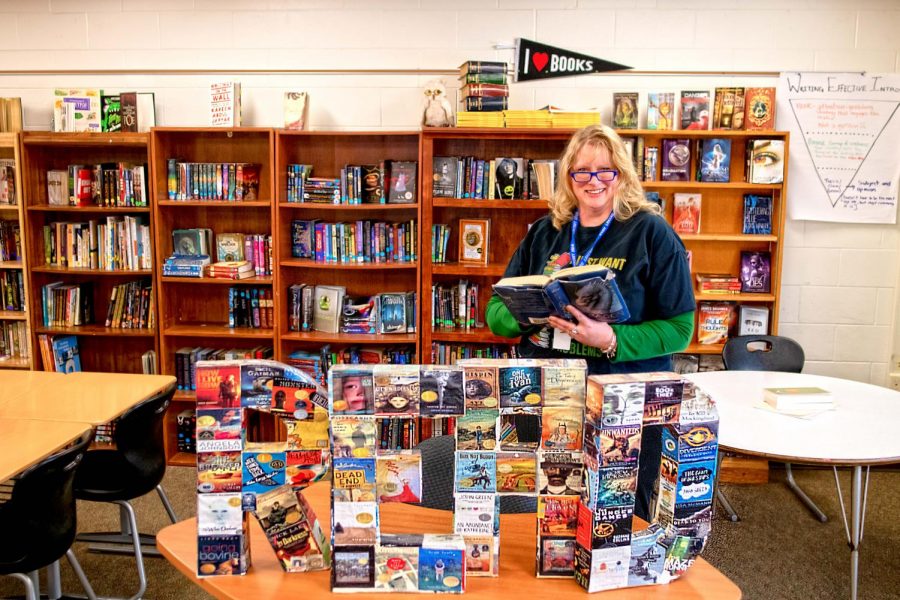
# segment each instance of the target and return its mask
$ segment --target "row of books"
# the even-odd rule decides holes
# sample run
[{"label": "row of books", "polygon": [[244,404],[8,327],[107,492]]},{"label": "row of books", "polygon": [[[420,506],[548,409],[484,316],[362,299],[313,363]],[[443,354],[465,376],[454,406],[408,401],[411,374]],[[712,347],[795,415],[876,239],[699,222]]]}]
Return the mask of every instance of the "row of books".
[{"label": "row of books", "polygon": [[461,280],[453,285],[442,283],[432,285],[432,327],[436,329],[455,329],[470,330],[485,326],[481,320],[482,311],[479,305],[479,297],[480,285],[466,280]]},{"label": "row of books", "polygon": [[697,287],[697,292],[707,294],[724,294],[771,293],[771,253],[767,251],[741,251],[740,260],[740,270],[738,274],[722,273],[696,273]]},{"label": "row of books", "polygon": [[57,335],[39,334],[38,339],[38,344],[45,370],[66,373],[82,371],[78,342],[78,338],[73,335]]},{"label": "row of books", "polygon": [[7,311],[26,311],[26,306],[24,287],[24,277],[21,269],[10,269],[8,270],[0,270],[0,306]]},{"label": "row of books", "polygon": [[415,262],[417,258],[417,222],[413,220],[393,223],[369,220],[360,220],[353,222],[328,223],[315,220],[293,220],[292,225],[292,256],[296,258],[311,259],[320,263],[349,264],[390,263],[394,262],[405,263]]},{"label": "row of books", "polygon": [[416,202],[417,176],[417,162],[387,159],[376,164],[356,165],[346,165],[342,167],[338,178],[311,177],[313,165],[297,164],[289,164],[287,175],[287,201],[293,203],[348,204],[352,205],[365,204],[404,204]]},{"label": "row of books", "polygon": [[141,223],[141,217],[126,216],[122,217],[107,216],[105,224],[92,220],[85,222],[51,222],[42,227],[45,264],[65,268],[86,268],[110,271],[121,270],[148,270],[152,268],[152,250],[150,238],[150,227]]},{"label": "row of books", "polygon": [[370,334],[403,334],[416,332],[416,303],[415,292],[399,292],[383,293],[368,297],[348,297],[344,286],[295,284],[288,289],[290,331],[319,331],[331,333]]},{"label": "row of books", "polygon": [[432,196],[436,198],[522,199],[550,198],[553,193],[558,171],[558,159],[531,159],[504,157],[486,160],[471,156],[462,157],[446,156],[435,156],[433,162],[433,179]]},{"label": "row of books", "polygon": [[447,250],[451,229],[449,225],[443,224],[435,224],[432,226],[431,247],[431,257],[432,263],[447,263]]},{"label": "row of books", "polygon": [[271,288],[251,288],[243,286],[239,287],[230,287],[228,291],[228,327],[233,328],[274,329],[274,302]]},{"label": "row of books", "polygon": [[268,359],[274,356],[273,347],[261,345],[251,348],[231,348],[227,349],[204,347],[181,347],[175,351],[175,371],[177,390],[196,390],[195,369],[197,362],[203,360],[229,360],[252,359]]},{"label": "row of books", "polygon": [[[772,233],[772,212],[773,202],[772,197],[754,194],[745,194],[743,200],[742,233],[750,235],[767,235]],[[674,230],[680,234],[701,234],[702,194],[690,192],[673,193],[673,212],[672,225]]]},{"label": "row of books", "polygon": [[49,327],[59,326],[64,327],[84,325],[93,323],[93,284],[89,282],[66,284],[62,282],[55,282],[42,286],[41,291],[43,313],[42,318],[43,326]]},{"label": "row of books", "polygon": [[[225,233],[214,234],[211,228],[174,229],[172,235],[174,256],[179,258],[194,257],[216,257],[217,262],[227,262],[246,261],[252,264],[256,276],[270,276],[273,271],[272,236],[265,234]],[[195,269],[187,276],[203,276],[204,272],[201,268],[198,273],[194,273]],[[187,264],[191,261],[181,261]]]},{"label": "row of books", "polygon": [[12,159],[0,159],[0,204],[5,205],[17,205],[18,199],[15,176],[16,172],[15,161]]},{"label": "row of books", "polygon": [[66,170],[47,170],[47,203],[56,206],[148,207],[147,165],[122,162],[107,162],[98,164],[69,164]]},{"label": "row of books", "polygon": [[184,162],[177,158],[169,158],[167,162],[167,196],[169,200],[176,201],[200,200],[207,201],[255,201],[259,199],[260,174],[260,165],[256,163],[240,163]]},{"label": "row of books", "polygon": [[28,358],[28,331],[27,324],[23,321],[0,321],[0,366],[2,366],[3,360]]},{"label": "row of books", "polygon": [[0,220],[0,261],[19,261],[22,257],[22,243],[21,228],[19,222],[14,220]]},{"label": "row of books", "polygon": [[724,344],[732,335],[767,335],[769,327],[769,307],[747,304],[737,304],[729,302],[719,302],[701,301],[698,306],[697,340],[699,344]]},{"label": "row of books", "polygon": [[53,117],[53,132],[147,132],[156,124],[155,111],[155,98],[153,92],[121,92],[117,94],[104,94],[103,90],[94,88],[64,89],[56,88],[54,92]]},{"label": "row of books", "polygon": [[181,453],[188,453],[192,454],[196,453],[196,409],[185,409],[176,415],[176,443],[177,451]]},{"label": "row of books", "polygon": [[106,327],[133,329],[152,329],[155,324],[155,315],[152,283],[148,280],[137,280],[116,285],[112,287],[105,323]]},{"label": "row of books", "polygon": [[485,346],[466,344],[456,344],[441,342],[432,342],[431,351],[431,364],[455,365],[458,360],[474,358],[503,359],[519,357],[516,345],[499,345],[493,344]]},{"label": "row of books", "polygon": [[[678,96],[678,113],[676,122],[676,94],[672,92],[648,93],[646,119],[646,129],[667,130],[681,129],[686,130],[774,130],[775,106],[775,88],[716,87],[714,91],[712,104],[710,90],[681,90]],[[619,92],[613,94],[613,127],[620,129],[639,129],[639,108],[640,94],[636,92]]]},{"label": "row of books", "polygon": [[0,99],[0,132],[18,132],[23,130],[23,114],[21,97],[5,97]]}]

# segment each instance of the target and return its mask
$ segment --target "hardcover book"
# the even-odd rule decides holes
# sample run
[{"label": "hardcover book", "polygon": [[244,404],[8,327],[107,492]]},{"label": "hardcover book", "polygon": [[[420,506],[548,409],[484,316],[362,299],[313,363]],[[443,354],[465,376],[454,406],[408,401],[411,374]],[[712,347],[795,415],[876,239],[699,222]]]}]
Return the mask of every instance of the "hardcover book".
[{"label": "hardcover book", "polygon": [[387,203],[396,204],[411,204],[416,202],[417,161],[391,161],[385,161],[385,174],[387,178],[388,185],[387,196]]},{"label": "hardcover book", "polygon": [[137,92],[123,92],[119,94],[120,102],[121,124],[121,131],[126,132],[138,132],[138,117]]},{"label": "hardcover book", "polygon": [[462,263],[487,265],[489,257],[490,219],[459,219],[459,248],[458,261]]},{"label": "hardcover book", "polygon": [[508,83],[507,74],[504,69],[504,72],[490,73],[469,73],[459,78],[462,85],[473,84],[498,84],[500,85]]},{"label": "hardcover book", "polygon": [[459,159],[456,157],[435,156],[433,160],[433,172],[432,197],[437,198],[451,198],[456,196],[457,188],[457,181],[459,165]]},{"label": "hardcover book", "polygon": [[365,204],[381,204],[385,202],[384,191],[384,169],[383,165],[361,165],[362,187],[361,201]]},{"label": "hardcover book", "polygon": [[647,121],[647,129],[656,130],[674,130],[675,97],[674,93],[650,93],[648,96]]},{"label": "hardcover book", "polygon": [[638,125],[638,108],[639,92],[629,92],[625,93],[613,93],[613,107],[614,111],[613,126],[618,129],[637,129]]},{"label": "hardcover book", "polygon": [[339,332],[340,314],[345,288],[341,286],[336,286],[316,285],[314,295],[313,320],[313,329],[324,332],[335,333]]},{"label": "hardcover book", "polygon": [[217,260],[221,262],[244,261],[244,234],[238,233],[222,233],[216,235],[216,246]]},{"label": "hardcover book", "polygon": [[465,61],[459,68],[460,73],[460,77],[466,77],[475,74],[485,74],[489,73],[496,74],[506,74],[508,69],[507,63],[494,61],[473,61]]},{"label": "hardcover book", "polygon": [[386,334],[401,333],[405,334],[407,330],[406,297],[406,293],[383,293],[379,295],[380,316],[379,317],[379,333]]},{"label": "hardcover book", "polygon": [[466,111],[485,112],[497,112],[509,109],[508,97],[465,97],[463,101],[463,106]]},{"label": "hardcover book", "polygon": [[699,160],[699,175],[698,180],[704,182],[730,182],[731,140],[720,138],[703,139]]},{"label": "hardcover book", "polygon": [[239,82],[227,81],[210,84],[210,127],[239,127],[241,123],[241,86]]},{"label": "hardcover book", "polygon": [[103,95],[101,98],[101,131],[108,132],[116,132],[121,131],[121,108],[120,97],[117,95]]},{"label": "hardcover book", "polygon": [[691,158],[691,151],[688,139],[663,139],[661,150],[661,180],[666,181],[690,181],[689,173]]},{"label": "hardcover book", "polygon": [[749,194],[744,194],[743,219],[743,226],[742,233],[747,234],[771,234],[772,230],[772,197]]},{"label": "hardcover book", "polygon": [[460,90],[460,95],[467,97],[507,97],[509,94],[509,86],[505,84],[475,83],[471,83],[463,86]]},{"label": "hardcover book", "polygon": [[78,341],[76,336],[67,335],[69,336],[53,336],[51,345],[55,369],[56,372],[67,373],[77,372],[82,370],[79,353]]},{"label": "hardcover book", "polygon": [[715,92],[712,129],[739,130],[743,128],[744,112],[744,87],[716,87]]},{"label": "hardcover book", "polygon": [[749,162],[748,179],[749,183],[768,184],[776,184],[783,183],[784,163],[784,140],[749,140],[747,153]]},{"label": "hardcover book", "polygon": [[774,87],[767,87],[765,88],[747,88],[745,96],[745,106],[744,129],[749,130],[773,130],[775,123],[775,96],[776,92]]},{"label": "hardcover book", "polygon": [[710,125],[709,94],[708,90],[701,91],[681,91],[680,115],[681,129],[688,130],[708,130]]},{"label": "hardcover book", "polygon": [[539,275],[503,278],[492,287],[519,323],[529,326],[546,323],[551,314],[572,321],[573,317],[565,310],[565,306],[571,304],[594,320],[617,323],[627,320],[630,314],[617,285],[613,271],[599,265],[587,265],[560,270],[550,276]]},{"label": "hardcover book", "polygon": [[740,276],[742,293],[770,293],[771,289],[771,254],[767,251],[741,251],[741,267]]}]

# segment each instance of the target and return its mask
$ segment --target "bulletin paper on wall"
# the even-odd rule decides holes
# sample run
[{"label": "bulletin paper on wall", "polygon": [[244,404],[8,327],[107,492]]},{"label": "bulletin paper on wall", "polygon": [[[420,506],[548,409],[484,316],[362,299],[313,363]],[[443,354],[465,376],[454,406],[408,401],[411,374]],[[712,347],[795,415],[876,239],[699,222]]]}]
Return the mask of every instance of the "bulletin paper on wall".
[{"label": "bulletin paper on wall", "polygon": [[788,208],[792,219],[856,223],[896,223],[898,182],[900,171],[900,75],[864,73],[813,73],[787,72],[781,74],[777,89],[776,128],[790,131]]}]

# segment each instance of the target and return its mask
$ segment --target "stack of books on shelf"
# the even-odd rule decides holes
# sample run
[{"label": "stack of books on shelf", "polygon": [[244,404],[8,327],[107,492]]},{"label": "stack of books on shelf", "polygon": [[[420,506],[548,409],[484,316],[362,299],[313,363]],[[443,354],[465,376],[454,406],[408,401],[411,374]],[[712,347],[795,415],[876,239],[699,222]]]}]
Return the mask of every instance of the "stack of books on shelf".
[{"label": "stack of books on shelf", "polygon": [[725,274],[719,274],[699,273],[696,275],[697,285],[697,292],[705,294],[739,294],[741,291],[741,281],[737,275]]},{"label": "stack of books on shelf", "polygon": [[496,345],[478,346],[463,344],[455,344],[439,342],[433,342],[431,350],[431,364],[455,365],[458,360],[473,358],[487,358],[496,359],[519,358],[518,351],[516,345]]},{"label": "stack of books on shelf", "polygon": [[108,271],[125,270],[148,270],[152,268],[152,254],[149,225],[141,224],[141,218],[132,216],[118,217],[108,216],[104,225],[94,220],[79,223],[67,222],[52,222],[42,226],[45,265],[68,268],[88,268]]},{"label": "stack of books on shelf", "polygon": [[209,255],[182,255],[174,254],[165,260],[163,266],[163,276],[168,277],[178,277],[201,278],[205,276],[207,267],[211,264]]},{"label": "stack of books on shelf", "polygon": [[551,121],[551,127],[556,128],[582,128],[586,126],[601,123],[600,113],[599,110],[580,111],[571,111],[548,105],[542,109],[549,113]]},{"label": "stack of books on shelf", "polygon": [[459,157],[447,156],[435,156],[433,160],[433,178],[432,197],[437,198],[517,199],[547,199],[552,195],[558,170],[558,161],[554,159],[531,159],[508,157],[500,157],[493,159],[482,159],[472,156]]},{"label": "stack of books on shelf", "polygon": [[3,360],[22,359],[28,357],[28,333],[27,324],[23,321],[0,321],[0,366]]},{"label": "stack of books on shelf", "polygon": [[447,250],[451,229],[449,225],[443,224],[434,224],[432,227],[432,235],[431,240],[432,244],[431,251],[431,258],[433,263],[447,263]]},{"label": "stack of books on shelf", "polygon": [[12,159],[4,159],[0,158],[0,205],[15,205],[18,203],[15,177],[16,171],[15,161]]},{"label": "stack of books on shelf", "polygon": [[52,335],[42,334],[37,337],[45,371],[52,371],[65,373],[78,372],[82,370],[78,342],[78,338],[73,335]]},{"label": "stack of books on shelf", "polygon": [[207,276],[214,279],[222,279],[239,280],[256,276],[253,265],[250,261],[240,260],[242,261],[224,261],[213,263],[207,267]]},{"label": "stack of books on shelf", "polygon": [[259,200],[260,165],[255,163],[230,163],[184,162],[176,158],[170,158],[167,162],[167,191],[168,199],[174,201],[188,201],[192,200],[209,201],[230,201],[234,202]]},{"label": "stack of books on shelf", "polygon": [[106,327],[130,329],[153,328],[155,319],[154,314],[154,304],[152,300],[153,289],[149,281],[134,281],[113,286],[108,307],[105,323]]},{"label": "stack of books on shelf", "polygon": [[461,112],[498,112],[508,109],[509,90],[507,77],[508,65],[504,62],[478,61],[467,61],[459,67],[461,84],[460,95]]},{"label": "stack of books on shelf", "polygon": [[54,282],[41,287],[43,314],[42,318],[44,327],[64,327],[85,325],[93,322],[93,284],[89,282],[74,284],[64,284],[60,282]]},{"label": "stack of books on shelf", "polygon": [[274,329],[274,302],[271,288],[230,287],[228,291],[228,328]]},{"label": "stack of books on shelf", "polygon": [[411,203],[415,202],[417,162],[388,159],[375,164],[359,165],[345,165],[337,178],[311,177],[313,165],[293,164],[288,165],[287,186],[287,201],[292,203],[345,204],[349,205]]},{"label": "stack of books on shelf", "polygon": [[289,310],[289,330],[302,332],[317,331],[329,333],[366,334],[403,334],[416,332],[416,292],[379,293],[373,296],[359,297],[348,296],[344,286],[294,284],[288,288]]},{"label": "stack of books on shelf", "polygon": [[444,284],[436,284],[432,286],[432,328],[437,329],[454,329],[468,331],[485,326],[480,317],[484,312],[480,310],[479,301],[480,285],[466,280],[461,280],[454,285]]},{"label": "stack of books on shelf", "polygon": [[97,164],[69,164],[66,170],[47,170],[48,204],[64,206],[141,207],[148,207],[147,166],[123,162],[109,162]]},{"label": "stack of books on shelf", "polygon": [[457,121],[457,127],[488,128],[503,128],[505,123],[503,112],[488,112],[466,111],[461,111],[457,113],[456,123]]},{"label": "stack of books on shelf", "polygon": [[552,127],[553,119],[549,111],[543,110],[504,110],[505,127],[510,128],[548,128]]},{"label": "stack of books on shelf", "polygon": [[361,220],[353,222],[327,223],[316,220],[293,220],[292,225],[292,242],[291,251],[294,258],[308,259],[318,263],[351,264],[409,263],[416,261],[417,235],[417,222],[413,220],[395,223],[367,220]]},{"label": "stack of books on shelf", "polygon": [[156,124],[155,115],[155,98],[153,92],[121,92],[117,94],[104,94],[103,90],[90,88],[90,89],[54,89],[53,122],[55,132],[147,132]]}]

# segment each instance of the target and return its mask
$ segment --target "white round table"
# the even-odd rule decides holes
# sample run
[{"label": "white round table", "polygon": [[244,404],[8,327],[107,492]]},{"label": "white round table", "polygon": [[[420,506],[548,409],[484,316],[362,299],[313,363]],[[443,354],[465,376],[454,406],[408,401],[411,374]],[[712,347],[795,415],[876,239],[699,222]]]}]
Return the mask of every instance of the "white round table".
[{"label": "white round table", "polygon": [[[863,480],[863,466],[868,480],[868,466],[900,462],[900,438],[897,434],[897,426],[900,421],[900,393],[883,387],[847,380],[817,375],[777,372],[747,371],[716,371],[685,375],[715,401],[719,414],[719,447],[786,462],[821,464],[852,467],[850,526],[843,515],[851,552],[851,599],[857,599],[859,547],[862,536],[865,496]],[[763,401],[763,389],[770,387],[819,387],[832,392],[836,409],[807,419],[782,415],[756,407]]]}]

